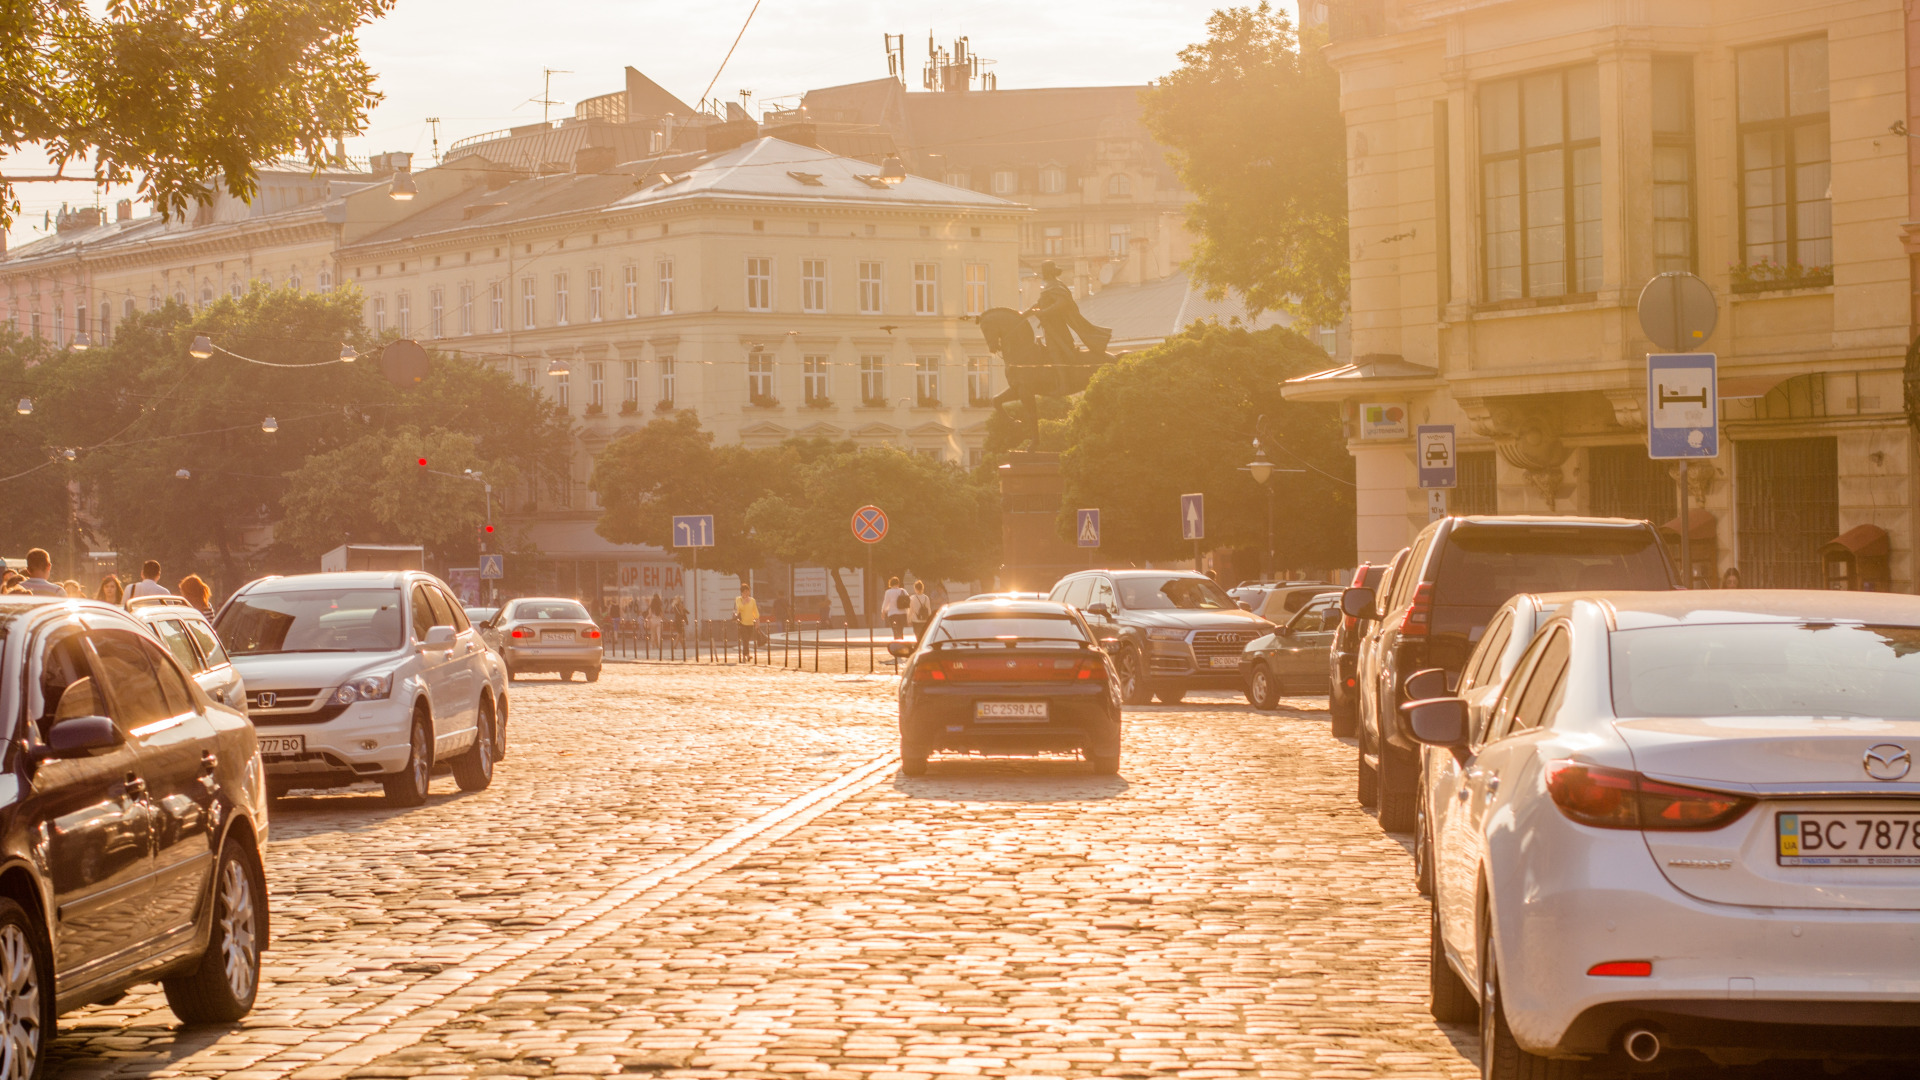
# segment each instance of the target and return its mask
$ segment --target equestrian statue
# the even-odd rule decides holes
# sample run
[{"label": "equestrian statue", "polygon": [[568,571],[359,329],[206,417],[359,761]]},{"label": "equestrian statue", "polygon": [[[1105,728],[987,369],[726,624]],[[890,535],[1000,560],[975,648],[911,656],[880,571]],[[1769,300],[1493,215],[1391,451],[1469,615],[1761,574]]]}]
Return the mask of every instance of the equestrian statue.
[{"label": "equestrian statue", "polygon": [[[1023,312],[1007,308],[992,308],[979,315],[980,330],[991,352],[1003,359],[1008,387],[991,400],[994,408],[1023,431],[1020,446],[1037,451],[1040,433],[1038,397],[1066,397],[1084,391],[1096,370],[1115,359],[1105,351],[1113,331],[1093,324],[1081,314],[1070,288],[1060,281],[1061,269],[1050,260],[1039,267],[1044,284],[1035,306]],[[1026,417],[1024,422],[1007,409],[1008,402],[1024,400]],[[1029,319],[1037,316],[1045,339],[1037,341]]]}]

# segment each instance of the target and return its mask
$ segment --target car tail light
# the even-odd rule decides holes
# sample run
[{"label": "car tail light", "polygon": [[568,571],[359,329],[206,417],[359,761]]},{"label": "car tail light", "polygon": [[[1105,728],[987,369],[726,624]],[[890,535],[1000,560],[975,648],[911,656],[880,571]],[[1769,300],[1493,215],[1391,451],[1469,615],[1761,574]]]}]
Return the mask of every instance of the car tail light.
[{"label": "car tail light", "polygon": [[517,627],[511,630],[510,636],[517,639],[522,638],[529,638],[535,636],[533,631]]},{"label": "car tail light", "polygon": [[584,632],[584,636],[590,639],[598,639],[602,636],[600,630],[596,629],[590,629]]},{"label": "car tail light", "polygon": [[1097,659],[1082,660],[1077,670],[1075,678],[1080,681],[1107,682],[1105,665]]},{"label": "car tail light", "polygon": [[947,682],[947,674],[940,661],[931,657],[924,657],[914,666],[910,677],[912,682]]},{"label": "car tail light", "polygon": [[1407,611],[1403,617],[1399,630],[1400,635],[1404,637],[1425,637],[1431,629],[1432,607],[1432,586],[1429,582],[1417,585]]},{"label": "car tail light", "polygon": [[1650,977],[1652,972],[1651,961],[1611,961],[1594,964],[1586,973],[1590,976],[1615,977]]},{"label": "car tail light", "polygon": [[1667,831],[1696,831],[1717,829],[1741,817],[1756,801],[1750,798],[1668,784],[1646,778],[1640,773],[1568,761],[1555,761],[1547,765],[1546,787],[1557,808],[1571,820],[1594,827]]}]

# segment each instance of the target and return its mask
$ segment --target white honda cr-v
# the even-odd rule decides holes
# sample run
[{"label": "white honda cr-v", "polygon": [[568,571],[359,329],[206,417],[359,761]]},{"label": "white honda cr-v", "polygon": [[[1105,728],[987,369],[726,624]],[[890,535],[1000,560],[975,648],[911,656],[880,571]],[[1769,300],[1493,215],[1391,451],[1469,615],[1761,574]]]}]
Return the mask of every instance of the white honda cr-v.
[{"label": "white honda cr-v", "polygon": [[422,572],[349,572],[263,578],[240,588],[219,613],[215,624],[225,648],[246,681],[248,713],[256,729],[271,791],[337,786],[377,777],[394,805],[421,804],[436,766],[449,766],[461,790],[485,789],[504,747],[507,704],[505,668],[481,640],[459,604],[437,578]]}]

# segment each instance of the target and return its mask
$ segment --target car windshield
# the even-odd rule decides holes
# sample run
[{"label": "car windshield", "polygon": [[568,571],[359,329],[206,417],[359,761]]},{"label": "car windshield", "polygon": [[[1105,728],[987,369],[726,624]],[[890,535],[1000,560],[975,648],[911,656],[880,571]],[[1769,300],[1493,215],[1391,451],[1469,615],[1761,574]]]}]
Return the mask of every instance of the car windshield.
[{"label": "car windshield", "polygon": [[942,633],[933,640],[958,643],[1018,641],[1022,639],[1083,642],[1088,640],[1075,619],[1065,613],[1055,614],[1028,612],[1003,614],[982,612],[954,614],[943,616],[939,628]]},{"label": "car windshield", "polygon": [[1206,578],[1183,576],[1160,577],[1124,577],[1116,580],[1121,607],[1134,610],[1237,610],[1238,606],[1218,585]]},{"label": "car windshield", "polygon": [[1612,634],[1612,681],[1616,716],[1628,717],[1806,716],[1891,718],[1920,716],[1920,627],[1856,625],[1808,622],[1797,624],[1735,624],[1661,627],[1619,631]]},{"label": "car windshield", "polygon": [[1614,590],[1666,590],[1673,587],[1666,557],[1651,529],[1618,527],[1588,528],[1512,526],[1466,526],[1454,531],[1442,554],[1432,602],[1438,607],[1482,608],[1481,617],[1468,620],[1483,625],[1485,615],[1516,594]]},{"label": "car windshield", "polygon": [[515,604],[511,610],[510,619],[528,621],[562,620],[587,621],[590,617],[584,607],[577,602],[565,600],[527,601]]},{"label": "car windshield", "polygon": [[404,643],[400,593],[397,589],[373,588],[366,589],[272,592],[251,593],[235,599],[222,613],[216,629],[227,651],[234,656],[304,652],[367,652],[396,650]]}]

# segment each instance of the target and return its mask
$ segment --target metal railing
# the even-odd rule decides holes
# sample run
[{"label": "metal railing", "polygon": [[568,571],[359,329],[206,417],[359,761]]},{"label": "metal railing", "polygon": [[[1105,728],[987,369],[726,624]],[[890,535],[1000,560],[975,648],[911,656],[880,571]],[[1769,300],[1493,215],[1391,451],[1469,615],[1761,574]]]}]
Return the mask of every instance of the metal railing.
[{"label": "metal railing", "polygon": [[885,628],[873,630],[858,628],[824,628],[818,623],[761,623],[743,638],[736,623],[726,620],[709,620],[680,627],[664,621],[651,624],[625,617],[609,620],[604,630],[603,650],[607,659],[654,662],[752,665],[828,673],[884,673],[897,664],[885,648],[892,639]]}]

